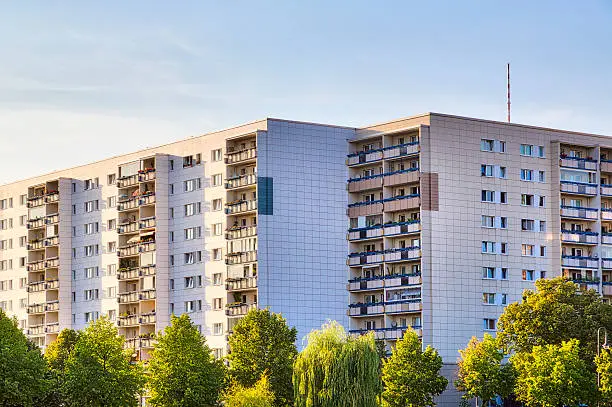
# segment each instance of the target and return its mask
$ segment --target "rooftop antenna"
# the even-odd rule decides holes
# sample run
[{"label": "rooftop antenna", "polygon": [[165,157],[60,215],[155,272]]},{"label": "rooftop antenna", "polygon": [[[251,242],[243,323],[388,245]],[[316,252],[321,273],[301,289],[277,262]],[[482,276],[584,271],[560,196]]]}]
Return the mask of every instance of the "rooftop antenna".
[{"label": "rooftop antenna", "polygon": [[507,122],[510,123],[511,121],[511,101],[510,96],[511,98],[510,89],[510,63],[507,63]]}]

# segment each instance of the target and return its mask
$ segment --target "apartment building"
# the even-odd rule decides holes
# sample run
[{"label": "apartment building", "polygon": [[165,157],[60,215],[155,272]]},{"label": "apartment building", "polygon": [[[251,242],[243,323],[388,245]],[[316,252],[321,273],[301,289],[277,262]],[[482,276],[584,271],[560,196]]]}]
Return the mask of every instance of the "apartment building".
[{"label": "apartment building", "polygon": [[[298,328],[299,339],[328,319],[340,320],[354,335],[371,331],[390,348],[410,325],[442,354],[447,376],[453,374],[458,354],[472,336],[496,331],[497,319],[507,304],[520,300],[523,289],[532,288],[535,280],[561,275],[600,292],[608,302],[612,295],[612,139],[604,136],[431,113],[380,124],[356,128],[268,119],[0,187],[0,306],[16,316],[27,333],[42,346],[49,344],[63,327],[82,328],[91,320],[108,314],[143,359],[147,357],[153,343],[152,334],[167,325],[171,314],[189,313],[219,357],[226,352],[226,338],[236,321],[252,307],[269,307]],[[457,404],[457,394],[450,389],[438,401],[444,405]]]}]

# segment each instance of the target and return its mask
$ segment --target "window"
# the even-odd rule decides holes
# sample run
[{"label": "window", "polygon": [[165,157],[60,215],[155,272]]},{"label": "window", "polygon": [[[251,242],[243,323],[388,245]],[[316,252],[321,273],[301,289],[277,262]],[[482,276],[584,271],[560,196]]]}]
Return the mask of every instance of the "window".
[{"label": "window", "polygon": [[507,280],[508,278],[508,269],[506,268],[501,268],[501,274],[500,279],[503,280]]},{"label": "window", "polygon": [[174,279],[170,279],[169,282],[169,288],[170,290],[174,290],[175,288]]},{"label": "window", "polygon": [[216,174],[212,176],[212,186],[221,186],[222,184],[222,174]]},{"label": "window", "polygon": [[530,156],[532,155],[533,147],[532,145],[522,144],[520,146],[520,154],[524,156]]},{"label": "window", "polygon": [[214,162],[221,161],[222,159],[222,149],[214,149],[216,150],[212,150],[212,155],[211,160]]},{"label": "window", "polygon": [[495,226],[495,218],[494,216],[482,215],[481,220],[482,227],[490,228],[494,228]]},{"label": "window", "polygon": [[483,304],[490,305],[495,305],[496,303],[496,294],[494,293],[483,293],[483,301],[482,299]]},{"label": "window", "polygon": [[97,300],[99,297],[99,290],[97,289],[87,289],[89,290],[84,290],[84,300],[87,301]]},{"label": "window", "polygon": [[222,260],[222,250],[221,248],[217,248],[212,250],[212,258],[215,262],[216,261]]},{"label": "window", "polygon": [[495,242],[487,241],[482,241],[482,253],[486,253],[495,254]]},{"label": "window", "polygon": [[88,312],[84,313],[84,319],[85,323],[88,323],[97,320],[99,316],[99,312],[95,311],[97,312]]},{"label": "window", "polygon": [[108,242],[107,247],[107,252],[110,253],[115,253],[117,247],[116,242]]},{"label": "window", "polygon": [[534,231],[534,224],[535,226],[534,220],[528,219],[522,219],[521,222],[521,230],[524,231]]},{"label": "window", "polygon": [[538,200],[538,206],[541,207],[545,207],[545,198],[544,196],[540,196]]},{"label": "window", "polygon": [[223,323],[214,323],[213,326],[213,335],[223,335]]},{"label": "window", "polygon": [[184,192],[189,192],[193,191],[197,189],[201,189],[201,179],[199,178],[194,178],[196,179],[191,179],[183,182]]},{"label": "window", "polygon": [[212,210],[214,211],[218,211],[222,210],[222,199],[214,199],[212,202]]},{"label": "window", "polygon": [[212,275],[213,279],[213,285],[221,285],[222,283],[222,273],[215,273]]},{"label": "window", "polygon": [[221,348],[214,348],[212,349],[215,359],[221,359],[223,356],[223,349]]},{"label": "window", "polygon": [[114,321],[116,320],[116,310],[108,310],[107,317],[108,315],[109,320]]},{"label": "window", "polygon": [[533,270],[529,270],[523,269],[522,272],[522,280],[527,281],[534,281],[535,277],[535,271]]},{"label": "window", "polygon": [[184,228],[184,232],[185,240],[190,240],[201,237],[201,227],[199,226],[197,227],[193,227],[185,229]]},{"label": "window", "polygon": [[223,230],[222,223],[215,223],[217,224],[213,224],[213,235],[218,236],[222,235],[223,234]]},{"label": "window", "polygon": [[108,197],[107,202],[107,206],[110,208],[116,207],[117,205],[117,197],[115,196],[110,196],[112,197]]},{"label": "window", "polygon": [[184,253],[184,256],[185,264],[193,264],[197,262],[201,262],[202,260],[202,253],[201,251],[198,251],[194,252]]},{"label": "window", "polygon": [[508,254],[508,244],[504,242],[503,242],[501,243],[500,244],[500,253],[503,254]]},{"label": "window", "polygon": [[521,247],[521,255],[524,256],[534,256],[534,246],[529,244],[522,244]]},{"label": "window", "polygon": [[98,200],[91,200],[93,201],[88,201],[84,203],[84,209],[86,213],[97,211],[99,208],[99,204]]},{"label": "window", "polygon": [[86,257],[90,257],[96,255],[98,255],[99,250],[99,246],[97,244],[95,245],[89,245],[84,247],[84,254]]},{"label": "window", "polygon": [[213,301],[213,309],[216,310],[222,310],[223,308],[223,302],[222,298],[214,298]]},{"label": "window", "polygon": [[104,294],[106,299],[107,298],[114,298],[116,297],[116,293],[117,287],[113,286],[106,288]]},{"label": "window", "polygon": [[503,229],[507,229],[507,217],[500,217],[500,228]]},{"label": "window", "polygon": [[107,229],[110,230],[115,230],[116,228],[116,219],[109,219],[107,222]]},{"label": "window", "polygon": [[23,215],[19,217],[20,221],[20,226],[25,226],[27,219],[27,215]]},{"label": "window", "polygon": [[76,215],[77,211],[76,208],[76,204],[73,204],[72,207],[72,214],[75,215]]},{"label": "window", "polygon": [[481,176],[489,177],[493,177],[494,175],[494,166],[490,165],[483,165],[485,164],[481,165]]},{"label": "window", "polygon": [[187,313],[195,311],[195,302],[193,299],[192,301],[188,301],[184,303],[185,307],[185,312]]},{"label": "window", "polygon": [[545,232],[546,230],[546,222],[541,220],[539,222],[539,231],[541,232]]},{"label": "window", "polygon": [[521,169],[520,178],[521,180],[526,181],[532,181],[533,179],[533,170],[523,169]]},{"label": "window", "polygon": [[538,176],[537,181],[540,182],[545,182],[545,171],[540,171],[542,170],[538,171]]},{"label": "window", "polygon": [[481,142],[481,151],[493,152],[494,151],[494,147],[495,145],[494,140],[488,139],[482,139]]},{"label": "window", "polygon": [[521,205],[526,206],[533,206],[534,198],[534,196],[529,194],[521,194]]},{"label": "window", "polygon": [[486,318],[484,319],[483,320],[483,326],[484,330],[490,331],[494,331],[496,328],[496,319]]},{"label": "window", "polygon": [[482,270],[483,278],[486,279],[495,279],[495,268],[493,267],[483,267]]},{"label": "window", "polygon": [[89,235],[100,232],[99,231],[99,226],[98,222],[94,222],[92,223],[88,223],[84,225],[84,233],[87,235]]},{"label": "window", "polygon": [[507,305],[507,295],[506,293],[502,293],[501,296],[501,305]]},{"label": "window", "polygon": [[545,279],[546,277],[546,271],[540,271],[540,277],[541,279]]},{"label": "window", "polygon": [[506,167],[499,167],[499,178],[505,179],[506,177],[507,179],[507,174]]},{"label": "window", "polygon": [[482,190],[481,197],[481,201],[484,202],[495,202],[495,191],[487,190]]},{"label": "window", "polygon": [[524,144],[521,144],[520,149],[520,154],[524,156],[527,156],[543,158],[545,157],[544,148],[544,146],[540,146]]},{"label": "window", "polygon": [[188,277],[185,277],[184,280],[184,286],[186,289],[195,287],[195,282],[194,277],[190,277],[192,276]]},{"label": "window", "polygon": [[89,279],[93,278],[98,277],[98,267],[89,267],[84,269],[84,278]]},{"label": "window", "polygon": [[116,174],[114,173],[112,174],[108,174],[107,177],[107,185],[112,185],[116,184]]},{"label": "window", "polygon": [[20,196],[20,204],[21,206],[26,205],[27,201],[27,195],[25,194],[21,195]]},{"label": "window", "polygon": [[184,215],[187,216],[192,216],[196,214],[200,214],[201,212],[201,202],[196,202],[198,203],[192,203],[184,205]]},{"label": "window", "polygon": [[21,236],[19,239],[19,246],[21,247],[25,247],[27,242],[27,236]]},{"label": "window", "polygon": [[544,246],[540,246],[539,249],[539,254],[541,257],[545,257],[546,255],[546,247]]}]

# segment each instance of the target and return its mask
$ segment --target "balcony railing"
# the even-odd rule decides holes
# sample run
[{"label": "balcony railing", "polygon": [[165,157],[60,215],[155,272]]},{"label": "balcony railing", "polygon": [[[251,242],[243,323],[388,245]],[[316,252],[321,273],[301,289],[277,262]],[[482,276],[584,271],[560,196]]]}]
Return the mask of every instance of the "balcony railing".
[{"label": "balcony railing", "polygon": [[561,192],[576,194],[585,195],[597,195],[597,184],[576,182],[572,181],[565,181],[560,181],[560,186]]},{"label": "balcony railing", "polygon": [[27,229],[34,229],[41,228],[45,226],[45,219],[44,217],[40,217],[38,218],[30,219],[28,220],[26,225]]},{"label": "balcony railing", "polygon": [[59,222],[59,214],[49,214],[51,215],[47,215],[45,219],[45,224],[55,224]]},{"label": "balcony railing", "polygon": [[612,196],[612,185],[608,184],[602,184],[601,187],[601,194],[605,196]]},{"label": "balcony railing", "polygon": [[[361,335],[366,334],[370,332],[374,332],[375,339],[380,340],[397,340],[403,338],[404,333],[407,331],[408,327],[404,326],[397,326],[395,327],[370,329],[361,329],[351,330],[348,332],[352,334]],[[411,328],[416,332],[418,336],[422,336],[422,327],[419,325],[413,325]]]},{"label": "balcony railing", "polygon": [[37,207],[43,205],[45,201],[44,200],[44,196],[40,195],[42,196],[29,197],[27,200],[27,207],[30,208]]},{"label": "balcony railing", "polygon": [[140,243],[139,250],[141,253],[148,252],[156,250],[156,242],[154,241],[148,241],[150,242],[146,242]]},{"label": "balcony railing", "polygon": [[118,280],[123,280],[138,279],[140,275],[138,267],[132,267],[134,268],[119,269],[118,272],[117,276]]},{"label": "balcony railing", "polygon": [[612,160],[605,159],[601,158],[600,161],[600,168],[602,172],[612,172]]},{"label": "balcony railing", "polygon": [[155,227],[156,225],[156,219],[153,215],[153,217],[151,217],[140,219],[139,226],[140,229],[150,229]]},{"label": "balcony railing", "polygon": [[602,268],[605,269],[612,269],[612,258],[602,258]]},{"label": "balcony railing", "polygon": [[385,159],[395,158],[410,155],[417,154],[419,151],[419,141],[416,142],[406,143],[398,145],[387,147],[383,149],[383,154]]},{"label": "balcony railing", "polygon": [[53,237],[49,237],[44,240],[44,246],[48,247],[53,246],[57,246],[59,243],[59,237],[57,236],[51,236]]},{"label": "balcony railing", "polygon": [[597,244],[598,240],[598,233],[594,232],[583,231],[567,230],[561,230],[561,240],[564,242],[578,243],[591,244]]},{"label": "balcony railing", "polygon": [[595,208],[561,205],[560,212],[562,217],[568,217],[577,218],[597,220],[597,209]]},{"label": "balcony railing", "polygon": [[412,220],[414,221],[389,223],[382,225],[376,225],[360,228],[353,228],[348,230],[348,239],[353,240],[370,239],[385,236],[393,236],[420,232],[420,220]]},{"label": "balcony railing", "polygon": [[154,347],[154,344],[155,342],[153,338],[140,338],[140,347],[143,348],[149,348],[149,349]]},{"label": "balcony railing", "polygon": [[235,164],[255,159],[257,156],[257,149],[255,147],[247,149],[228,153],[227,152],[225,159],[225,164]]},{"label": "balcony railing", "polygon": [[228,253],[226,256],[226,264],[230,265],[233,264],[238,264],[242,263],[253,262],[257,260],[257,250],[240,252]]},{"label": "balcony railing", "polygon": [[31,325],[28,329],[27,331],[29,335],[40,335],[45,333],[45,326],[44,324],[40,324],[38,325]]},{"label": "balcony railing", "polygon": [[156,298],[156,290],[154,289],[147,289],[145,290],[141,290],[139,294],[139,299],[142,300],[151,300]]},{"label": "balcony railing", "polygon": [[603,208],[602,206],[601,211],[601,216],[602,220],[612,220],[612,208]]},{"label": "balcony railing", "polygon": [[139,205],[141,206],[153,204],[157,201],[156,200],[155,193],[150,193],[146,195],[142,195],[139,199]]},{"label": "balcony railing", "polygon": [[353,203],[348,205],[348,213],[350,217],[365,216],[371,214],[380,213],[382,210],[387,211],[396,211],[414,209],[418,208],[420,204],[420,194],[411,194],[409,195],[398,196],[380,200],[364,201]]},{"label": "balcony railing", "polygon": [[138,302],[139,300],[139,295],[138,291],[133,291],[131,292],[124,293],[120,293],[117,295],[117,299],[118,303],[129,303]]},{"label": "balcony railing", "polygon": [[59,301],[57,300],[55,301],[48,301],[45,305],[45,311],[48,312],[54,312],[59,310],[60,306]]},{"label": "balcony railing", "polygon": [[247,314],[249,310],[257,308],[257,303],[231,303],[226,305],[226,315],[231,317],[236,316],[242,316]]},{"label": "balcony railing", "polygon": [[45,261],[43,260],[35,260],[37,261],[32,261],[27,264],[27,271],[40,271],[44,270],[45,266]]},{"label": "balcony railing", "polygon": [[400,248],[396,248],[379,251],[351,253],[348,257],[347,264],[350,266],[354,266],[366,264],[373,264],[385,262],[389,262],[413,260],[419,259],[421,256],[421,251],[419,246],[413,246],[415,247]]},{"label": "balcony railing", "polygon": [[612,233],[602,233],[602,244],[612,244]]},{"label": "balcony railing", "polygon": [[28,305],[26,309],[27,314],[41,314],[45,312],[45,304],[43,303],[39,304],[36,304]]},{"label": "balcony railing", "polygon": [[47,193],[44,199],[46,203],[52,203],[57,202],[60,200],[60,196],[58,191],[53,191],[48,193]]},{"label": "balcony railing", "polygon": [[348,179],[348,192],[356,192],[380,188],[383,186],[390,186],[415,182],[417,182],[419,178],[418,168],[411,168],[409,169],[396,171],[369,176]]},{"label": "balcony railing", "polygon": [[237,214],[257,210],[257,200],[240,200],[240,201],[228,203],[226,204],[225,213],[228,214]]},{"label": "balcony railing", "polygon": [[59,267],[60,262],[59,257],[55,257],[51,258],[47,258],[45,261],[45,268],[55,268]]},{"label": "balcony railing", "polygon": [[59,279],[55,279],[53,280],[47,280],[46,283],[46,289],[49,290],[54,290],[59,289],[60,283]]},{"label": "balcony railing", "polygon": [[45,281],[39,281],[30,283],[27,289],[27,292],[31,293],[44,291],[46,286],[44,285],[46,284]]},{"label": "balcony railing", "polygon": [[605,296],[612,296],[612,282],[602,282],[602,294]]},{"label": "balcony railing", "polygon": [[137,243],[133,243],[128,245],[119,247],[117,251],[117,253],[118,257],[122,257],[138,255],[139,253],[139,244]]},{"label": "balcony railing", "polygon": [[565,267],[593,268],[598,268],[598,258],[589,256],[580,256],[562,255],[562,266]]},{"label": "balcony railing", "polygon": [[122,211],[132,210],[138,207],[138,197],[133,197],[124,201],[120,201],[117,206],[117,210],[121,212]]},{"label": "balcony railing", "polygon": [[138,178],[139,182],[145,182],[155,180],[156,176],[156,174],[155,169],[150,169],[146,170],[143,170],[139,171]]},{"label": "balcony railing", "polygon": [[34,240],[30,241],[27,245],[27,250],[35,250],[44,249],[45,245],[44,244],[44,240],[40,239],[42,240]]},{"label": "balcony railing", "polygon": [[391,301],[385,302],[385,313],[397,313],[414,312],[418,312],[422,310],[422,304],[421,299],[408,299],[410,300]]},{"label": "balcony railing", "polygon": [[232,189],[256,185],[257,181],[257,174],[248,174],[246,175],[238,176],[227,179],[225,186],[226,189]]},{"label": "balcony railing", "polygon": [[133,233],[138,232],[139,228],[139,225],[137,221],[131,221],[129,222],[120,224],[117,229],[119,235],[120,234]]},{"label": "balcony railing", "polygon": [[135,174],[130,176],[122,177],[118,178],[116,184],[117,184],[117,188],[123,188],[135,185],[138,183],[138,176],[139,175]]},{"label": "balcony railing", "polygon": [[140,324],[155,324],[156,322],[156,315],[155,311],[150,313],[144,313],[140,314],[139,321]]},{"label": "balcony railing", "polygon": [[60,332],[59,331],[59,322],[53,322],[55,323],[50,323],[46,324],[45,328],[45,332],[49,334],[56,333]]},{"label": "balcony railing", "polygon": [[134,315],[127,315],[119,316],[117,320],[117,325],[122,327],[129,326],[133,326],[138,325],[139,321],[137,315],[133,314]]},{"label": "balcony railing", "polygon": [[252,289],[257,288],[257,277],[244,277],[240,278],[226,278],[226,291],[239,291],[248,290]]},{"label": "balcony railing", "polygon": [[419,153],[419,142],[411,142],[413,143],[408,143],[391,146],[373,150],[363,151],[352,153],[347,156],[347,165],[351,166],[352,165],[362,164],[377,161],[383,158],[388,159]]},{"label": "balcony railing", "polygon": [[140,339],[138,338],[126,338],[125,341],[124,345],[124,349],[136,349],[140,347]]},{"label": "balcony railing", "polygon": [[378,315],[384,313],[384,302],[375,302],[371,303],[357,303],[349,304],[349,308],[348,313],[349,316],[359,316]]},{"label": "balcony railing", "polygon": [[148,265],[140,267],[139,273],[141,277],[146,276],[152,276],[156,274],[156,270],[155,265]]},{"label": "balcony railing", "polygon": [[257,235],[257,226],[235,226],[230,228],[226,232],[226,239],[229,240],[237,239],[255,236]]},{"label": "balcony railing", "polygon": [[564,156],[560,156],[560,166],[563,167],[581,169],[596,171],[597,169],[597,160],[583,158]]}]

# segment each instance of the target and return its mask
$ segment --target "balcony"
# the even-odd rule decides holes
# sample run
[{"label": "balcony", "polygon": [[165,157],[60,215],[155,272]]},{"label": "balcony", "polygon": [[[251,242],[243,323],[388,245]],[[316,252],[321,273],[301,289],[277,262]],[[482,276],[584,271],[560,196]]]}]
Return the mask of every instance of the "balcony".
[{"label": "balcony", "polygon": [[347,286],[347,291],[359,291],[378,290],[383,289],[384,285],[384,279],[383,275],[378,277],[365,278],[350,280]]},{"label": "balcony", "polygon": [[140,276],[139,268],[138,267],[134,267],[132,268],[122,268],[118,270],[117,278],[121,281],[122,280],[129,280],[138,279]]},{"label": "balcony", "polygon": [[257,303],[249,303],[251,304],[243,303],[231,303],[226,305],[226,316],[233,317],[246,315],[251,309],[257,309]]},{"label": "balcony", "polygon": [[252,237],[257,235],[257,226],[234,226],[227,229],[225,236],[227,240],[231,240],[243,238]]},{"label": "balcony", "polygon": [[139,248],[139,252],[142,253],[153,251],[157,250],[156,249],[156,243],[153,239],[153,241],[144,242],[140,243]]},{"label": "balcony", "polygon": [[40,195],[41,196],[29,197],[27,200],[27,206],[28,208],[32,208],[40,206],[44,204],[44,196]]},{"label": "balcony", "polygon": [[612,160],[601,159],[600,162],[600,168],[602,172],[612,172]]},{"label": "balcony", "polygon": [[140,267],[139,275],[142,277],[148,276],[152,276],[156,274],[156,272],[155,265],[148,265]]},{"label": "balcony", "polygon": [[385,287],[388,288],[398,287],[405,286],[413,286],[422,284],[422,279],[420,274],[406,274],[404,275],[393,275],[385,276]]},{"label": "balcony", "polygon": [[238,151],[232,152],[227,153],[225,157],[225,163],[229,165],[240,164],[248,162],[253,161],[257,158],[257,150],[254,146],[253,148],[246,149]]},{"label": "balcony", "polygon": [[54,301],[48,301],[45,305],[45,311],[48,312],[54,312],[58,311],[60,307],[59,308],[60,305],[58,300]]},{"label": "balcony", "polygon": [[134,349],[139,348],[140,344],[139,338],[126,338],[124,344],[124,349]]},{"label": "balcony", "polygon": [[561,180],[560,183],[560,188],[561,192],[579,195],[586,195],[593,196],[597,195],[597,184],[585,183],[570,181],[565,181]]},{"label": "balcony", "polygon": [[139,300],[143,301],[146,300],[152,300],[156,299],[156,290],[154,289],[148,289],[144,290],[141,290],[139,294]]},{"label": "balcony", "polygon": [[601,216],[602,220],[612,220],[612,208],[603,208],[602,206],[601,211]]},{"label": "balcony", "polygon": [[234,202],[226,203],[225,213],[229,215],[246,213],[257,210],[257,200],[240,200]]},{"label": "balcony", "polygon": [[412,142],[410,143],[406,143],[398,145],[386,147],[383,150],[384,158],[387,159],[400,158],[406,156],[417,154],[419,153],[419,142]]},{"label": "balcony", "polygon": [[601,195],[606,196],[612,196],[612,185],[608,184],[602,184],[601,187]]},{"label": "balcony", "polygon": [[396,248],[387,250],[384,257],[384,262],[390,262],[410,260],[415,260],[421,258],[421,249],[417,246],[418,247]]},{"label": "balcony", "polygon": [[140,219],[139,226],[140,230],[147,229],[151,229],[156,227],[156,219],[153,215],[153,217],[151,217]]},{"label": "balcony", "polygon": [[152,181],[156,179],[156,174],[155,169],[147,169],[143,170],[139,170],[138,178],[139,182],[143,182]]},{"label": "balcony", "polygon": [[136,185],[138,184],[138,175],[134,174],[129,176],[123,177],[118,178],[116,184],[117,184],[117,188],[124,188]]},{"label": "balcony", "polygon": [[59,332],[59,322],[53,322],[55,323],[50,323],[46,324],[45,328],[45,332],[48,334],[60,333]]},{"label": "balcony", "polygon": [[53,257],[45,260],[45,268],[55,268],[59,267],[60,262],[59,257]]},{"label": "balcony", "polygon": [[385,251],[374,251],[372,252],[365,252],[353,253],[349,254],[349,258],[347,260],[347,266],[357,266],[367,264],[376,264],[384,262],[384,257]]},{"label": "balcony", "polygon": [[591,244],[598,244],[598,233],[594,232],[581,231],[569,230],[561,230],[561,241],[570,243]]},{"label": "balcony", "polygon": [[154,347],[154,343],[155,343],[154,339],[150,337],[142,337],[144,338],[140,338],[140,347],[143,348],[147,349],[151,349]]},{"label": "balcony", "polygon": [[256,185],[257,181],[257,174],[246,174],[248,175],[236,176],[227,179],[225,186],[226,189],[238,189],[252,186]]},{"label": "balcony", "polygon": [[45,203],[54,203],[59,201],[60,200],[60,196],[58,191],[51,191],[47,193],[44,199]]},{"label": "balcony", "polygon": [[117,296],[117,302],[121,304],[128,303],[134,303],[139,301],[139,295],[138,291],[131,291],[133,292],[119,293]]},{"label": "balcony", "polygon": [[37,250],[44,249],[45,245],[44,244],[44,240],[42,239],[40,240],[34,240],[30,241],[27,245],[27,250]]},{"label": "balcony", "polygon": [[156,314],[155,312],[151,312],[149,313],[144,313],[140,314],[139,321],[140,324],[155,324],[156,322]]},{"label": "balcony", "polygon": [[560,158],[560,166],[562,167],[580,169],[595,171],[597,170],[597,160],[590,159],[586,158],[582,158],[565,156],[561,155]]},{"label": "balcony", "polygon": [[47,247],[55,246],[59,245],[59,237],[57,236],[51,236],[53,237],[49,237],[44,240],[44,246]]},{"label": "balcony", "polygon": [[346,164],[349,166],[354,166],[361,165],[378,161],[382,160],[383,156],[383,149],[377,149],[375,150],[363,151],[352,153],[347,156]]},{"label": "balcony", "polygon": [[40,217],[38,218],[30,219],[28,220],[26,225],[27,229],[34,229],[43,228],[45,225],[45,219],[44,217]]},{"label": "balcony", "polygon": [[601,243],[604,244],[612,244],[612,233],[602,233]]},{"label": "balcony", "polygon": [[123,315],[118,317],[117,321],[117,325],[121,327],[134,326],[138,325],[139,321],[137,315],[133,314],[131,315]]},{"label": "balcony", "polygon": [[36,282],[29,283],[29,284],[27,288],[27,292],[30,293],[41,292],[45,290],[46,286],[46,285],[45,281],[38,281]]},{"label": "balcony", "polygon": [[28,331],[28,335],[41,335],[45,333],[45,326],[44,324],[41,324],[37,325],[32,325],[28,328],[27,333]]},{"label": "balcony", "polygon": [[134,256],[139,254],[139,244],[137,243],[131,243],[131,244],[119,247],[117,251],[117,253],[118,257],[122,258],[123,257]]},{"label": "balcony", "polygon": [[44,260],[34,260],[36,261],[32,261],[27,264],[27,271],[32,271],[30,272],[39,271],[43,271],[45,267],[45,263]]},{"label": "balcony", "polygon": [[393,197],[380,200],[356,202],[348,205],[348,209],[347,213],[349,217],[356,217],[382,213],[382,209],[387,212],[401,211],[420,208],[420,194],[412,194],[410,195],[406,195]]},{"label": "balcony", "polygon": [[45,304],[41,304],[43,303],[39,304],[36,304],[28,305],[26,309],[27,314],[43,314],[45,311]]},{"label": "balcony", "polygon": [[253,277],[231,278],[226,278],[226,290],[229,291],[237,291],[235,292],[242,291],[251,290],[257,288],[257,277]]},{"label": "balcony", "polygon": [[612,282],[603,282],[602,285],[602,295],[607,296],[612,296]]},{"label": "balcony", "polygon": [[578,218],[582,219],[595,220],[597,219],[597,213],[599,211],[595,208],[561,205],[560,210],[561,217]]},{"label": "balcony", "polygon": [[602,258],[602,269],[612,270],[612,258]]},{"label": "balcony", "polygon": [[391,262],[413,260],[418,260],[421,256],[421,252],[420,247],[414,246],[416,247],[399,248],[387,249],[382,251],[366,252],[352,253],[348,255],[347,265],[352,266],[357,266],[367,264],[375,264],[385,262]]},{"label": "balcony", "polygon": [[59,214],[49,214],[51,215],[47,215],[45,219],[45,224],[49,225],[50,224],[55,224],[59,223]]},{"label": "balcony", "polygon": [[[407,331],[408,327],[402,326],[397,326],[395,327],[383,328],[379,328],[370,330],[366,329],[350,330],[349,333],[352,334],[362,335],[370,332],[374,332],[375,339],[380,340],[397,340],[402,339],[405,332]],[[422,335],[422,327],[415,325],[411,327],[417,334],[420,338]]]},{"label": "balcony", "polygon": [[117,230],[118,234],[137,233],[139,230],[139,223],[136,221],[130,221],[130,222],[119,224]]},{"label": "balcony", "polygon": [[406,222],[394,222],[381,225],[376,225],[360,228],[355,228],[349,229],[348,238],[350,240],[361,240],[379,238],[383,236],[396,236],[416,233],[420,233],[420,220],[413,220]]},{"label": "balcony", "polygon": [[137,208],[138,206],[138,199],[137,197],[133,197],[123,201],[118,202],[117,209],[120,212],[124,211],[133,210]]},{"label": "balcony", "polygon": [[422,309],[422,304],[421,299],[409,299],[407,300],[393,301],[385,302],[385,312],[389,314],[398,313],[403,313],[420,312]]},{"label": "balcony", "polygon": [[362,316],[379,315],[384,313],[384,302],[376,302],[374,303],[353,303],[349,305],[348,315],[353,317]]},{"label": "balcony", "polygon": [[596,257],[584,256],[580,256],[562,255],[562,267],[579,268],[598,268],[598,258]]},{"label": "balcony", "polygon": [[55,279],[51,280],[47,280],[45,284],[46,284],[46,289],[49,290],[55,290],[59,289],[60,283],[59,279]]},{"label": "balcony", "polygon": [[154,204],[156,201],[155,193],[149,193],[145,195],[143,195],[140,197],[138,202],[139,206],[144,206]]},{"label": "balcony", "polygon": [[228,265],[245,263],[257,261],[257,250],[240,252],[228,253],[226,256],[226,264]]}]

